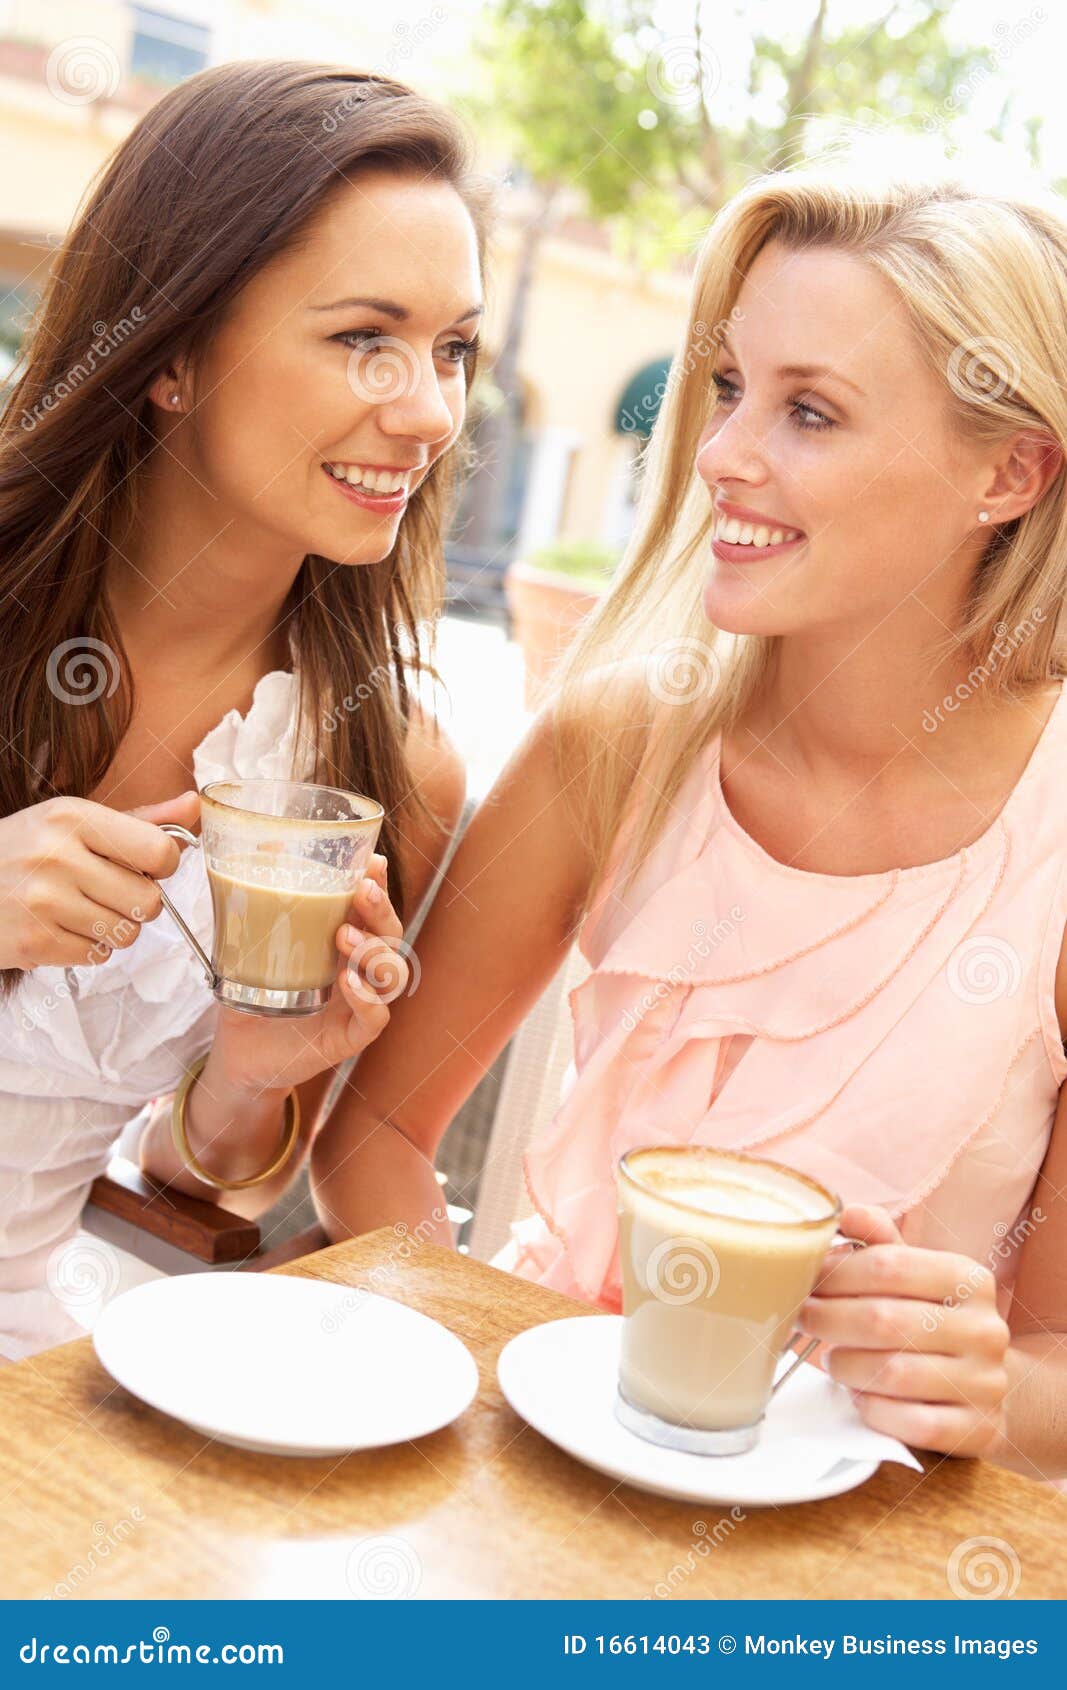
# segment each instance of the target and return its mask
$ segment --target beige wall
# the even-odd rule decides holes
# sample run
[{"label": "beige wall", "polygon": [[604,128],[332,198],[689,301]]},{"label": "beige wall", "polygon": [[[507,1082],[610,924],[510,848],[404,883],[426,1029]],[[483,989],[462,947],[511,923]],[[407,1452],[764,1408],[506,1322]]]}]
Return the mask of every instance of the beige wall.
[{"label": "beige wall", "polygon": [[[688,282],[676,273],[642,278],[607,252],[549,237],[541,246],[527,313],[520,363],[523,384],[534,400],[532,420],[535,429],[563,429],[575,438],[559,526],[561,538],[598,539],[608,538],[613,495],[633,451],[633,440],[613,432],[618,400],[629,378],[647,362],[673,354],[684,330],[688,305]],[[497,232],[491,256],[493,272],[486,337],[491,351],[497,347],[511,298],[519,237],[517,228],[505,223]]]}]

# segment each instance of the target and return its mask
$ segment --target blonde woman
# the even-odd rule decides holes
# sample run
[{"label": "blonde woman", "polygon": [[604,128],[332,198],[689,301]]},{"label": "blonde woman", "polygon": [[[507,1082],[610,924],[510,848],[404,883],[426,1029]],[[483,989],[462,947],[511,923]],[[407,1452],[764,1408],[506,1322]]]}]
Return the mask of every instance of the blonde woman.
[{"label": "blonde woman", "polygon": [[360,1090],[325,1129],[312,1158],[321,1213],[335,1235],[434,1212],[433,1154],[452,1116],[577,940],[593,972],[572,995],[576,1065],[556,1118],[525,1157],[535,1216],[515,1226],[515,1272],[612,1310],[620,1303],[614,1187],[617,1158],[635,1144],[710,1144],[781,1159],[827,1182],[847,1203],[841,1226],[873,1246],[825,1269],[802,1319],[870,1425],[926,1449],[983,1457],[1049,1477],[1067,1473],[1067,1209],[1067,1103],[1061,1103],[1067,1024],[1067,710],[1062,602],[1067,559],[1067,220],[1058,202],[999,197],[938,174],[877,177],[834,159],[754,182],[717,217],[699,256],[687,333],[653,443],[640,526],[611,593],[570,654],[559,687],[472,824],[418,945],[422,982],[359,1064]]}]

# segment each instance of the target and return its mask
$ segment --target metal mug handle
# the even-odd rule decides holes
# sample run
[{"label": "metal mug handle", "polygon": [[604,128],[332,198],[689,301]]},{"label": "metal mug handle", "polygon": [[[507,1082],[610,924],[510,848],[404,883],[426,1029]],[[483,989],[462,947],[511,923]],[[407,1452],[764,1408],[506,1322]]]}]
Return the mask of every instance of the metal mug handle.
[{"label": "metal mug handle", "polygon": [[[817,1347],[823,1341],[812,1337],[801,1350],[794,1352],[794,1358],[783,1374],[772,1384],[771,1397],[791,1378],[798,1368]],[[841,1244],[848,1244],[854,1249],[866,1247],[866,1241],[836,1235],[827,1252]],[[798,1330],[791,1338],[782,1353],[786,1353],[803,1334]]]},{"label": "metal mug handle", "polygon": [[[156,882],[164,907],[168,911],[188,945],[193,951],[203,968],[208,985],[214,991],[220,979],[204,949],[158,881]],[[203,841],[179,824],[159,824],[161,831],[181,839],[191,846],[200,846]]]}]

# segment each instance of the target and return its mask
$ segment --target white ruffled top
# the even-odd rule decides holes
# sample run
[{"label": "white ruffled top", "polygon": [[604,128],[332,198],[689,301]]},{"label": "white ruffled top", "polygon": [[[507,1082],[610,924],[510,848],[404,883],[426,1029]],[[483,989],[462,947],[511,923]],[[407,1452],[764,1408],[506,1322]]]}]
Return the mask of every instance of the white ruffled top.
[{"label": "white ruffled top", "polygon": [[[215,1004],[201,967],[165,910],[153,922],[145,923],[134,945],[114,951],[104,963],[70,967],[44,966],[25,973],[6,1013],[0,1014],[0,1091],[24,1095],[73,1097],[135,1108],[179,1082],[185,1066],[210,1044]],[[205,737],[192,755],[197,788],[211,781],[236,778],[306,778],[308,766],[294,771],[296,678],[290,671],[272,671],[258,681],[247,716],[233,708]],[[206,949],[210,950],[212,923],[210,893],[201,851],[184,846],[177,870],[165,884],[168,894]]]},{"label": "white ruffled top", "polygon": [[[135,943],[96,965],[28,970],[0,1014],[0,1166],[0,1355],[12,1359],[83,1333],[85,1323],[72,1320],[62,1290],[64,1241],[72,1240],[92,1182],[106,1166],[122,1127],[151,1097],[176,1087],[186,1067],[210,1047],[218,1008],[198,963],[166,910],[142,928]],[[306,779],[312,774],[310,741],[299,738],[297,672],[277,669],[259,679],[246,716],[232,708],[194,750],[193,765],[197,789],[214,780],[238,778]],[[212,927],[210,892],[200,849],[184,847],[176,873],[165,883],[168,894],[208,950]]]}]

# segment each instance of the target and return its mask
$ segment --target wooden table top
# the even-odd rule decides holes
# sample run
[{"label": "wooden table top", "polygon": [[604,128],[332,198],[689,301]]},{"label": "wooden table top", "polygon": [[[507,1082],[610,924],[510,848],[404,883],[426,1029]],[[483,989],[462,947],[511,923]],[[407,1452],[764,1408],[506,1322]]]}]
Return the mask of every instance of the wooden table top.
[{"label": "wooden table top", "polygon": [[950,1597],[946,1566],[954,1550],[976,1536],[1000,1539],[1019,1560],[1018,1598],[1061,1596],[1067,1549],[1067,1514],[1062,1493],[985,1463],[926,1457],[923,1476],[891,1462],[851,1493],[806,1505],[748,1510],[740,1520],[719,1506],[675,1503],[614,1482],[557,1450],[513,1413],[501,1396],[494,1368],[504,1342],[540,1321],[597,1311],[470,1259],[427,1245],[398,1256],[396,1234],[383,1230],[321,1251],[278,1270],[354,1287],[362,1284],[441,1320],[467,1344],[480,1366],[480,1392],[471,1407],[449,1427],[416,1442],[337,1458],[286,1458],[252,1454],[206,1439],[126,1393],[101,1367],[87,1337],[0,1370],[0,1494],[5,1525],[0,1552],[5,1597],[221,1598],[406,1594],[427,1597]]}]

